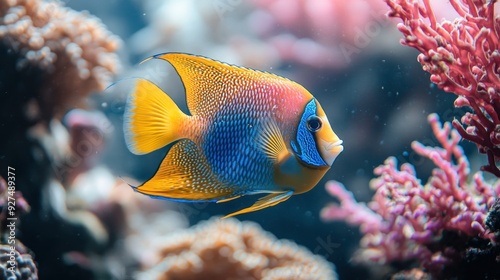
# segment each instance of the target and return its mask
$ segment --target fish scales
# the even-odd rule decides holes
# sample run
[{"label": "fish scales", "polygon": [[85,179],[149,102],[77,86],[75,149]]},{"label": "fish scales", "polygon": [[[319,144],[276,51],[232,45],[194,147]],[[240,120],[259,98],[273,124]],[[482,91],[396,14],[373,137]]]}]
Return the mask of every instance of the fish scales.
[{"label": "fish scales", "polygon": [[183,201],[210,201],[225,202],[247,194],[268,193],[251,206],[231,214],[227,217],[259,210],[283,202],[293,195],[305,192],[313,188],[329,169],[335,159],[343,149],[342,142],[334,132],[319,102],[304,88],[291,80],[272,74],[235,66],[202,57],[179,53],[164,53],[152,57],[170,62],[180,76],[186,91],[186,100],[190,114],[183,113],[171,99],[157,86],[146,80],[138,80],[134,91],[128,98],[125,113],[124,129],[127,146],[135,154],[146,154],[173,142],[175,143],[165,157],[154,176],[133,190],[156,198]]}]

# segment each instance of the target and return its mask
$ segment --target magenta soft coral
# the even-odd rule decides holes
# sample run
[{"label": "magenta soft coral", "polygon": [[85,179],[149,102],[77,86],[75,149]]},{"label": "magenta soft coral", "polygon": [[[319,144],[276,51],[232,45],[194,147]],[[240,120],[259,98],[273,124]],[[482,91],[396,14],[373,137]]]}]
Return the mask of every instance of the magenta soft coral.
[{"label": "magenta soft coral", "polygon": [[425,146],[416,141],[412,143],[412,149],[418,154],[431,160],[437,166],[426,184],[422,185],[416,174],[414,167],[406,162],[398,169],[396,159],[392,157],[388,158],[383,165],[376,168],[374,172],[378,177],[372,180],[370,185],[376,191],[373,200],[367,205],[356,202],[352,194],[339,183],[332,181],[327,183],[326,188],[329,193],[340,201],[340,205],[332,204],[323,209],[321,216],[325,221],[344,220],[353,225],[361,225],[360,229],[364,236],[361,242],[361,249],[358,256],[359,260],[377,262],[382,264],[416,259],[426,268],[436,271],[452,262],[451,258],[456,257],[458,248],[449,246],[436,250],[445,233],[452,232],[466,239],[478,237],[484,240],[494,240],[494,236],[485,228],[485,221],[488,211],[500,195],[500,186],[498,182],[493,185],[486,182],[480,172],[471,176],[468,160],[459,144],[461,138],[457,131],[452,128],[450,123],[441,124],[436,114],[431,114],[428,118],[434,133],[441,147],[433,147]]},{"label": "magenta soft coral", "polygon": [[495,1],[487,0],[449,0],[450,4],[459,16],[452,22],[444,19],[440,24],[436,19],[430,0],[385,0],[391,9],[388,16],[402,19],[402,23],[398,24],[398,28],[403,34],[402,44],[415,48],[422,53],[417,57],[424,70],[431,74],[431,81],[443,90],[459,95],[454,105],[458,107],[467,106],[473,109],[474,113],[466,113],[462,118],[460,123],[457,119],[452,124],[464,138],[477,144],[479,151],[488,155],[488,164],[482,168],[500,177],[500,171],[496,163],[500,156],[500,121],[498,115],[500,111],[500,61],[499,44],[500,19],[495,13]]}]

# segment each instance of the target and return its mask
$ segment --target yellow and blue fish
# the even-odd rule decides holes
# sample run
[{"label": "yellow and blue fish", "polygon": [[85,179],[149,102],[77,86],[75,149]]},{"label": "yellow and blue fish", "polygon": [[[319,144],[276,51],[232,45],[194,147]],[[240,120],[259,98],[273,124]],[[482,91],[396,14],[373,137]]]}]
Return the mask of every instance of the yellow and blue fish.
[{"label": "yellow and blue fish", "polygon": [[149,58],[166,60],[173,66],[179,75],[185,88],[187,103],[190,114],[183,113],[168,95],[150,81],[143,79],[138,80],[132,93],[127,100],[124,124],[125,139],[129,150],[135,154],[146,154],[177,141],[166,155],[154,176],[143,184],[133,188],[138,192],[155,198],[194,202],[203,201],[223,202],[247,195],[268,193],[251,206],[226,216],[227,217],[258,210],[283,202],[295,194],[303,193],[313,188],[328,170],[343,148],[342,142],[332,129],[325,113],[317,100],[302,86],[288,79],[268,73],[226,64],[203,57],[180,53],[162,53]]}]

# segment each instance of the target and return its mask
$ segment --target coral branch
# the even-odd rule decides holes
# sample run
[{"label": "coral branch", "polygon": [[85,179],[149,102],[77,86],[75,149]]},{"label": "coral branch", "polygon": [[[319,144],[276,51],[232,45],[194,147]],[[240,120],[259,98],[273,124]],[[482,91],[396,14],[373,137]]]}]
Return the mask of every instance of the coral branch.
[{"label": "coral branch", "polygon": [[424,70],[431,74],[431,81],[444,90],[458,95],[455,107],[467,106],[473,109],[473,113],[468,113],[462,118],[461,123],[454,121],[453,125],[464,138],[476,144],[480,152],[488,155],[488,164],[482,169],[500,177],[500,171],[496,162],[500,157],[500,121],[498,115],[500,111],[500,66],[499,39],[500,19],[495,14],[495,1],[483,0],[472,1],[460,0],[450,0],[450,4],[459,16],[452,22],[444,19],[440,24],[436,21],[430,0],[385,0],[391,9],[388,16],[399,18],[404,22],[397,25],[398,29],[403,33],[404,37],[402,44],[415,48],[422,53],[417,57]]},{"label": "coral branch", "polygon": [[[471,176],[468,160],[459,144],[461,138],[458,132],[449,123],[441,124],[436,114],[431,114],[428,119],[440,147],[425,146],[416,141],[412,143],[412,149],[418,154],[429,159],[437,166],[426,184],[422,185],[416,175],[414,167],[407,162],[398,169],[396,159],[392,157],[388,158],[383,165],[375,168],[374,172],[378,177],[371,181],[370,186],[376,191],[368,209],[365,204],[357,203],[350,193],[338,182],[328,182],[326,188],[329,193],[340,201],[340,205],[333,204],[324,208],[321,215],[324,220],[344,220],[351,224],[361,226],[360,230],[364,235],[358,260],[386,263],[416,259],[426,268],[437,274],[445,267],[449,266],[465,255],[460,249],[471,240],[478,238],[491,245],[496,238],[485,223],[488,212],[500,195],[499,183],[492,185],[486,182],[480,172]],[[460,239],[457,246],[446,239],[450,235]]]}]

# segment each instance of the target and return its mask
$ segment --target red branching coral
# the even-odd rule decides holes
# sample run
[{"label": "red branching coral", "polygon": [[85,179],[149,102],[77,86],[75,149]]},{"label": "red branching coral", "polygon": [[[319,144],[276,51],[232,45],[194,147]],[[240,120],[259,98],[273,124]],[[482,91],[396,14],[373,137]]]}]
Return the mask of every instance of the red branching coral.
[{"label": "red branching coral", "polygon": [[[452,128],[450,123],[445,123],[442,127],[437,115],[433,114],[428,117],[434,133],[441,147],[429,147],[416,142],[412,142],[412,148],[418,154],[429,159],[437,166],[426,184],[422,185],[416,175],[414,167],[408,163],[403,164],[398,171],[395,158],[388,158],[383,165],[376,168],[373,172],[379,176],[371,181],[371,186],[376,192],[368,207],[355,201],[352,195],[340,183],[331,181],[327,183],[326,190],[340,201],[341,205],[333,204],[323,209],[321,215],[324,220],[344,220],[351,224],[361,225],[361,231],[364,235],[361,244],[360,260],[377,262],[382,264],[400,261],[416,259],[426,268],[437,271],[463,257],[460,247],[472,238],[478,238],[488,243],[495,240],[495,236],[488,230],[485,221],[489,210],[500,195],[500,182],[492,185],[484,181],[481,173],[471,174],[467,158],[458,144],[461,138],[457,131]],[[465,242],[459,242],[459,247],[452,244],[446,244],[445,234],[453,233]]]},{"label": "red branching coral", "polygon": [[404,37],[402,44],[415,48],[421,52],[417,60],[423,65],[423,69],[431,74],[431,81],[447,92],[455,93],[458,97],[455,102],[456,107],[468,106],[473,109],[474,113],[467,113],[462,117],[461,123],[456,119],[452,124],[464,138],[477,144],[479,151],[488,155],[488,164],[482,168],[500,177],[500,171],[496,164],[496,160],[500,158],[500,58],[499,47],[500,18],[495,15],[495,1],[485,0],[449,0],[450,4],[459,15],[453,22],[446,20],[439,23],[436,19],[430,0],[385,0],[391,9],[388,16],[402,19],[403,23],[398,24],[398,29],[403,33]]}]

